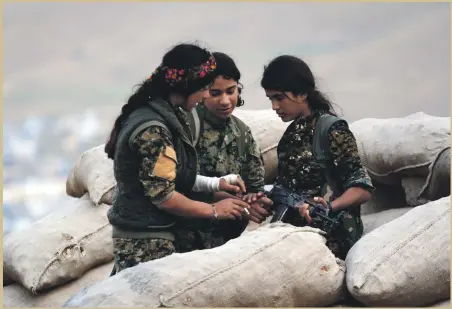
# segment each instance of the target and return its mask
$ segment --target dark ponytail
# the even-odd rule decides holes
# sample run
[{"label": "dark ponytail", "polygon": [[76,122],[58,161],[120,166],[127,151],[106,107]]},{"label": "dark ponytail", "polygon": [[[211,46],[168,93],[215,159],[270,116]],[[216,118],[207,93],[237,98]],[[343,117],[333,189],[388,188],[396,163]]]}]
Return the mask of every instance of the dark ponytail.
[{"label": "dark ponytail", "polygon": [[330,100],[322,93],[317,89],[314,77],[308,65],[302,60],[296,57],[288,55],[283,55],[274,59],[264,68],[264,72],[261,81],[261,87],[267,90],[274,90],[284,92],[291,92],[295,95],[306,95],[308,105],[312,111],[323,111],[336,116],[336,113]]},{"label": "dark ponytail", "polygon": [[122,106],[121,110],[121,114],[117,118],[114,123],[113,129],[112,129],[108,140],[105,146],[104,150],[107,155],[109,159],[114,159],[116,141],[117,141],[118,134],[122,124],[132,112],[140,107],[147,102],[146,98],[145,98],[143,93],[143,89],[145,89],[145,85],[146,81],[140,85],[138,90],[128,99],[127,103]]},{"label": "dark ponytail", "polygon": [[332,103],[326,98],[326,96],[315,88],[315,89],[311,90],[307,95],[307,100],[308,104],[313,111],[317,111],[319,110],[324,111],[332,115],[337,116],[337,114],[334,108]]},{"label": "dark ponytail", "polygon": [[[214,79],[214,74],[208,73],[200,78],[198,77],[184,80],[177,83],[169,83],[165,76],[166,71],[157,69],[152,75],[152,78],[147,79],[139,85],[137,90],[130,97],[127,102],[121,109],[121,113],[116,119],[104,149],[105,152],[109,158],[114,160],[116,145],[119,132],[123,123],[133,111],[148,103],[152,99],[161,98],[165,100],[169,99],[170,94],[179,94],[185,97],[202,89],[211,84]],[[179,44],[166,53],[159,68],[166,67],[183,70],[187,70],[199,66],[207,61],[211,55],[207,50],[193,44]]]}]

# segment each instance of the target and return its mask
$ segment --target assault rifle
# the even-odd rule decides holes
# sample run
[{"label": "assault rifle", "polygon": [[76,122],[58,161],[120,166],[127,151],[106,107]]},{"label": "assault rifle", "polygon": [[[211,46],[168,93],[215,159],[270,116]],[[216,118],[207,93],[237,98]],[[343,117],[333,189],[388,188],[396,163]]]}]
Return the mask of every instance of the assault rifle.
[{"label": "assault rifle", "polygon": [[333,217],[330,217],[329,210],[325,208],[322,204],[316,203],[303,196],[288,190],[281,186],[275,185],[271,191],[266,191],[265,195],[273,201],[275,206],[274,214],[271,223],[280,221],[284,222],[286,216],[291,209],[296,210],[305,203],[309,205],[309,213],[312,220],[311,225],[324,231],[328,234],[340,226],[341,220],[345,212],[341,211]]}]

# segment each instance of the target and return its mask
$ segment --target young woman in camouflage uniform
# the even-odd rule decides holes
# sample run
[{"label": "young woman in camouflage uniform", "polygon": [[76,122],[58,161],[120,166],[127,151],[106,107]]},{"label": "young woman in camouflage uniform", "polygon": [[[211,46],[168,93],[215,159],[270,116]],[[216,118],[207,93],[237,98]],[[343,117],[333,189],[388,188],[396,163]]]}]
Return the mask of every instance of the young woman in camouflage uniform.
[{"label": "young woman in camouflage uniform", "polygon": [[[226,199],[214,204],[195,201],[189,198],[191,192],[198,180],[196,168],[197,158],[186,116],[182,109],[189,111],[200,101],[209,97],[208,89],[215,78],[216,63],[212,54],[206,50],[192,44],[180,44],[171,49],[163,58],[162,63],[147,80],[143,82],[122,108],[122,112],[116,120],[105,149],[108,157],[114,160],[114,170],[117,183],[112,206],[108,213],[108,218],[113,228],[113,242],[115,262],[114,273],[141,263],[166,256],[173,253],[187,250],[184,240],[178,238],[179,231],[185,227],[180,222],[200,219],[205,221],[241,218],[244,208],[249,208],[248,203],[235,199]],[[223,180],[220,184],[220,189],[230,188]]]},{"label": "young woman in camouflage uniform", "polygon": [[[252,135],[250,128],[232,113],[236,107],[242,106],[244,102],[240,96],[241,90],[240,78],[241,74],[232,58],[221,52],[213,52],[218,67],[214,73],[216,77],[210,89],[210,96],[195,108],[190,116],[199,119],[199,127],[195,126],[192,119],[192,132],[195,140],[198,133],[196,148],[198,155],[198,174],[213,177],[219,177],[229,174],[240,174],[245,183],[247,192],[244,198],[251,206],[250,213],[253,221],[260,222],[270,215],[261,204],[268,206],[272,201],[263,196],[265,172],[260,149]],[[242,220],[215,222],[211,225],[205,227],[201,230],[191,232],[202,239],[206,248],[218,246],[231,239],[239,236],[245,228],[248,222],[248,218],[243,217]],[[200,193],[194,198],[206,202],[216,201],[233,196],[225,192]],[[240,147],[244,148],[240,152]]]},{"label": "young woman in camouflage uniform", "polygon": [[[328,132],[329,144],[329,151],[331,160],[328,165],[332,176],[340,192],[329,203],[322,198],[326,181],[323,170],[313,156],[313,138],[317,121],[321,115],[326,113],[335,115],[332,105],[317,88],[312,72],[306,63],[297,57],[285,55],[274,59],[265,68],[262,79],[261,84],[272,104],[272,108],[284,122],[293,121],[289,126],[278,144],[278,175],[276,183],[297,193],[311,198],[320,203],[333,214],[341,210],[346,211],[342,223],[346,235],[331,235],[327,243],[330,249],[339,257],[344,259],[351,246],[362,236],[363,227],[360,215],[360,205],[364,203],[370,199],[373,186],[366,170],[361,163],[355,138],[344,120],[339,120],[332,125]],[[299,212],[292,211],[287,218],[287,222],[299,226],[311,223],[311,218],[308,209],[308,205],[304,204],[299,208]]]}]

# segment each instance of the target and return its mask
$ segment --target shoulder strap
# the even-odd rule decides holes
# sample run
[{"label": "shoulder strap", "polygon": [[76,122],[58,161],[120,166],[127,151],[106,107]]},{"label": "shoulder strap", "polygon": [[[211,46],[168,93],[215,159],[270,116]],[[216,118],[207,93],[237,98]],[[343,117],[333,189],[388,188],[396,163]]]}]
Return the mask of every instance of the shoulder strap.
[{"label": "shoulder strap", "polygon": [[132,150],[132,145],[133,141],[140,132],[147,128],[151,126],[159,126],[167,130],[170,135],[171,135],[171,132],[166,125],[161,122],[157,120],[149,120],[151,121],[147,121],[138,126],[132,133],[129,138],[129,146]]},{"label": "shoulder strap", "polygon": [[236,116],[232,116],[236,123],[239,129],[240,133],[240,137],[239,137],[237,145],[238,149],[238,153],[240,157],[245,157],[246,153],[247,145],[248,147],[249,139],[247,142],[245,139],[245,134],[248,129],[247,125],[240,119]]},{"label": "shoulder strap", "polygon": [[187,117],[190,123],[190,127],[192,134],[193,145],[195,148],[199,139],[201,128],[199,115],[198,114],[196,108],[193,108],[191,112],[187,112]]},{"label": "shoulder strap", "polygon": [[332,161],[330,153],[329,144],[329,131],[332,125],[337,122],[343,120],[335,116],[328,114],[324,114],[319,117],[314,131],[313,144],[313,154],[316,160],[323,169],[325,178],[328,184],[336,196],[338,194],[337,187],[335,183],[331,173],[332,165]]}]

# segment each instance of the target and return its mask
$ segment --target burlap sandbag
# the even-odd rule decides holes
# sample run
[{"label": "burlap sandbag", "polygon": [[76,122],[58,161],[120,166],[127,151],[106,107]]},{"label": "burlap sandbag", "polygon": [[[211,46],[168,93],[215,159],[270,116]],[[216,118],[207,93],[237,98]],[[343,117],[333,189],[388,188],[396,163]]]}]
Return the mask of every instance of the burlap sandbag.
[{"label": "burlap sandbag", "polygon": [[272,215],[268,217],[261,223],[256,223],[250,220],[244,232],[242,233],[250,232],[256,230],[256,229],[266,225],[270,224],[271,218],[272,220]]},{"label": "burlap sandbag", "polygon": [[404,118],[409,119],[427,119],[427,118],[431,119],[435,119],[438,117],[436,116],[429,115],[421,111],[420,112],[416,112],[409,115]]},{"label": "burlap sandbag", "polygon": [[429,173],[429,167],[439,152],[450,146],[450,117],[442,117],[424,116],[418,113],[404,118],[377,119],[373,118],[362,119],[351,123],[350,128],[357,140],[358,148],[362,162],[367,169],[372,180],[391,185],[400,183],[400,177],[406,176],[411,177],[416,176],[427,177]]},{"label": "burlap sandbag", "polygon": [[391,186],[383,184],[373,183],[375,188],[369,201],[361,205],[361,214],[364,215],[381,212],[390,209],[405,207],[409,206],[406,201],[405,196],[404,190],[402,186]]},{"label": "burlap sandbag", "polygon": [[[84,152],[71,170],[66,182],[66,191],[69,196],[79,198],[88,192],[91,200],[97,205],[100,203],[105,203],[111,205],[111,196],[112,190],[116,185],[116,181],[114,177],[113,162],[112,160],[108,158],[104,150],[105,145],[100,145]],[[110,196],[106,196],[107,199],[103,198],[110,190]]]},{"label": "burlap sandbag", "polygon": [[323,306],[336,303],[345,292],[343,262],[335,258],[325,245],[325,239],[316,228],[298,228],[288,225],[276,223],[245,234],[217,248],[181,254],[177,254],[135,266],[76,294],[64,305],[68,307],[237,307],[283,307],[306,306]]},{"label": "burlap sandbag", "polygon": [[78,279],[74,280],[40,295],[35,295],[20,285],[16,284],[3,288],[3,306],[7,308],[28,308],[33,307],[42,308],[46,307],[57,308],[61,307],[72,295],[81,289],[90,285],[95,282],[103,280],[109,277],[110,274],[113,267],[113,261],[97,267],[86,272],[83,276]]},{"label": "burlap sandbag", "polygon": [[[427,177],[415,176],[401,178],[401,186],[404,192],[405,196],[406,205],[411,206],[417,206],[422,205],[434,200],[450,195],[450,146],[439,152],[429,167],[429,172]],[[394,199],[394,196],[400,197],[400,194],[394,194],[393,192],[399,191],[398,186],[396,184],[390,188],[385,188],[384,196],[388,201],[386,202],[401,203],[398,199]],[[376,200],[376,195],[380,194],[383,190],[379,189],[376,193],[372,200]],[[386,207],[391,207],[390,204],[385,203]],[[381,186],[377,182],[376,187]]]},{"label": "burlap sandbag", "polygon": [[268,184],[273,183],[277,175],[277,165],[278,165],[276,148],[289,123],[284,123],[273,110],[269,109],[261,110],[244,110],[239,108],[234,110],[233,114],[242,120],[246,124],[249,126],[253,136],[261,150],[265,168],[265,183]]},{"label": "burlap sandbag", "polygon": [[[382,211],[361,216],[363,222],[364,228],[364,235],[379,227],[403,215],[414,207],[404,207],[402,208],[397,208],[385,210]],[[250,232],[256,230],[256,229],[269,224],[273,216],[270,216],[264,221],[260,224],[250,221],[245,229],[244,233]]]},{"label": "burlap sandbag", "polygon": [[[361,216],[363,222],[364,228],[364,235],[379,227],[401,216],[413,208],[414,207],[405,207],[403,208],[397,208],[385,210],[375,213],[364,215]],[[251,232],[263,226],[270,224],[272,216],[270,216],[260,224],[250,221],[247,226],[243,233]]]},{"label": "burlap sandbag", "polygon": [[450,194],[450,146],[438,154],[436,158],[429,168],[429,175],[424,186],[421,190],[419,197],[431,200],[436,200],[443,197],[451,195]]},{"label": "burlap sandbag", "polygon": [[425,204],[430,201],[420,196],[422,190],[426,183],[426,177],[417,177],[406,177],[401,179],[401,184],[404,190],[405,194],[405,198],[407,205],[412,206],[417,206]]},{"label": "burlap sandbag", "polygon": [[431,307],[445,307],[450,308],[451,306],[450,299],[442,301],[441,301],[432,305]]},{"label": "burlap sandbag", "polygon": [[102,204],[95,207],[86,194],[81,199],[74,201],[74,204],[49,215],[36,222],[28,229],[10,233],[4,237],[3,248],[4,270],[14,281],[19,283],[34,293],[38,293],[80,277],[86,271],[98,265],[111,261],[113,257],[112,239],[111,235],[112,231],[106,215],[109,206]]},{"label": "burlap sandbag", "polygon": [[348,289],[355,299],[369,306],[424,306],[450,297],[450,197],[445,197],[436,201],[416,207],[400,217],[374,230],[360,239],[351,249],[346,258],[347,273],[346,280]]},{"label": "burlap sandbag", "polygon": [[367,234],[372,231],[381,226],[394,220],[403,215],[414,208],[412,207],[405,207],[403,208],[398,208],[386,210],[379,212],[361,216],[363,222],[364,228],[364,234]]}]

